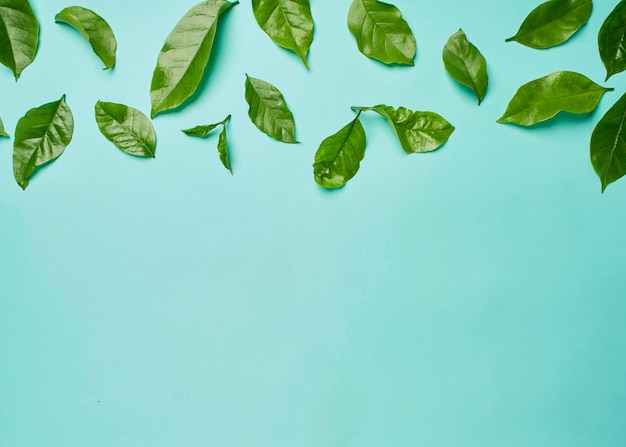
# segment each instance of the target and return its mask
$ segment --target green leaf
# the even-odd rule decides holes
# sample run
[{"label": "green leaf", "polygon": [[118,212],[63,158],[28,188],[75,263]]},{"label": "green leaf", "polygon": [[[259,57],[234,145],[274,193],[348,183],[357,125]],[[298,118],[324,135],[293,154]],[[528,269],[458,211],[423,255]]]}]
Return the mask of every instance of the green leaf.
[{"label": "green leaf", "polygon": [[245,93],[245,98],[249,106],[248,115],[257,128],[269,136],[279,141],[287,143],[298,143],[295,138],[295,125],[293,116],[279,90],[271,84],[261,80],[250,77],[246,74]]},{"label": "green leaf", "polygon": [[515,36],[506,39],[507,42],[514,41],[531,48],[544,49],[560,45],[566,41],[583,25],[588,21],[592,11],[592,0],[550,0],[536,7],[526,18]]},{"label": "green leaf", "polygon": [[354,120],[340,130],[335,134],[323,140],[315,155],[315,161],[313,165],[314,175],[315,181],[321,186],[325,188],[338,188],[344,185],[358,172],[361,161],[364,157],[366,145],[366,138],[364,130],[359,118],[361,113],[359,112]]},{"label": "green leaf", "polygon": [[101,132],[105,137],[121,150],[131,155],[142,157],[155,157],[156,137],[154,129],[148,117],[138,110],[122,104],[98,101],[95,106],[95,111],[96,121]]},{"label": "green leaf", "polygon": [[91,10],[77,6],[72,6],[64,9],[55,16],[56,23],[65,23],[78,30],[83,37],[89,42],[94,52],[102,61],[105,65],[105,69],[110,69],[115,65],[117,44],[114,34],[108,23],[100,16]]},{"label": "green leaf", "polygon": [[215,37],[219,18],[225,11],[236,5],[238,1],[230,2],[223,0],[209,0],[198,4],[190,9],[177,24],[167,38],[158,57],[157,64],[153,74],[150,93],[152,106],[151,113],[152,117],[161,112],[175,108],[181,105],[196,91],[208,62]]},{"label": "green leaf", "polygon": [[594,130],[591,138],[590,149],[591,161],[594,169],[600,178],[603,192],[608,185],[618,180],[626,174],[626,93],[618,100],[600,120]]},{"label": "green leaf", "polygon": [[524,126],[530,126],[553,117],[561,111],[577,114],[588,113],[595,109],[604,93],[614,89],[602,87],[580,74],[567,71],[559,71],[530,82],[520,87],[509,103],[503,116],[497,120],[501,123],[512,123]]},{"label": "green leaf", "polygon": [[186,135],[204,138],[213,130],[219,126],[223,127],[219,137],[217,149],[222,163],[226,169],[232,173],[232,170],[230,162],[228,144],[226,130],[226,124],[231,120],[231,115],[228,115],[223,121],[213,124],[197,126],[193,128],[182,130]]},{"label": "green leaf", "polygon": [[461,29],[451,36],[444,47],[442,57],[446,69],[453,79],[459,83],[471,89],[476,94],[479,106],[486,93],[488,82],[487,66],[485,58],[475,46],[467,40],[465,33]]},{"label": "green leaf", "polygon": [[310,9],[309,0],[252,0],[253,13],[259,25],[268,36],[278,45],[294,52],[300,57],[304,64],[308,69],[307,57],[313,38],[314,24]]},{"label": "green leaf", "polygon": [[0,136],[3,137],[9,137],[9,135],[5,132],[2,120],[0,118]]},{"label": "green leaf", "polygon": [[348,28],[355,38],[359,49],[365,56],[379,60],[384,63],[389,64],[395,63],[409,65],[414,65],[414,59],[416,51],[416,44],[414,36],[406,21],[402,18],[402,14],[398,8],[393,5],[375,0],[354,0],[350,7],[348,17]]},{"label": "green leaf", "polygon": [[193,128],[185,129],[181,131],[189,136],[205,137],[214,129],[219,126],[223,124],[223,122],[213,124],[205,125],[200,125]]},{"label": "green leaf", "polygon": [[39,37],[39,25],[28,0],[0,0],[0,62],[12,70],[17,81],[23,69],[32,63],[35,57],[37,49]]},{"label": "green leaf", "polygon": [[607,71],[606,81],[613,75],[622,72],[626,69],[626,0],[621,0],[609,15],[602,25],[598,35],[598,45],[601,59]]},{"label": "green leaf", "polygon": [[57,159],[64,151],[71,141],[74,127],[74,122],[72,114],[65,101],[65,94],[58,101],[52,102],[30,110],[18,121],[15,132],[13,163],[14,176],[18,184],[24,189],[28,186],[29,178],[37,167]]}]

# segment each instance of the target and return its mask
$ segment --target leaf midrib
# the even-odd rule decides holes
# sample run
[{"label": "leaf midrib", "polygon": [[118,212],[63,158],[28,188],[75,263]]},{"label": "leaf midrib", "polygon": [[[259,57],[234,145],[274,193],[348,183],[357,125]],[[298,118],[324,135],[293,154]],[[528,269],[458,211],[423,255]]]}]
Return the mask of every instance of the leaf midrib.
[{"label": "leaf midrib", "polygon": [[[43,141],[48,134],[53,122],[57,116],[62,103],[64,102],[64,96],[57,102],[57,106],[48,124],[44,133],[39,139],[39,141],[36,146],[28,160],[29,164],[33,161],[33,157],[36,157],[41,150]],[[35,159],[35,167],[37,167],[36,163]]]},{"label": "leaf midrib", "polygon": [[612,165],[615,152],[617,148],[619,138],[624,126],[626,119],[626,108],[622,113],[622,117],[612,146],[611,151],[609,158],[609,161],[606,166],[602,178],[603,190],[605,189],[607,184],[606,182],[608,175],[611,164]]},{"label": "leaf midrib", "polygon": [[551,100],[538,103],[536,102],[531,105],[532,106],[525,107],[519,110],[512,114],[506,116],[505,118],[510,118],[519,114],[525,111],[530,110],[536,109],[538,104],[547,104],[554,101],[567,98],[575,98],[582,97],[588,95],[594,95],[602,92],[602,94],[612,89],[601,88],[603,89],[590,92],[585,92],[580,94],[572,95],[565,95],[554,97],[549,99]]}]

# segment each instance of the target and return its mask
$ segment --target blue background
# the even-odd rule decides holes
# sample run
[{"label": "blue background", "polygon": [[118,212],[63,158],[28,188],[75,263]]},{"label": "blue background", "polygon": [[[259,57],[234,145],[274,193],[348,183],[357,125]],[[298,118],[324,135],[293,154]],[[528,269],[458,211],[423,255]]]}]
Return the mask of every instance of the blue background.
[{"label": "blue background", "polygon": [[[597,1],[590,21],[566,44],[543,52],[506,42],[538,1],[395,0],[418,40],[415,67],[387,67],[360,54],[345,22],[350,1],[312,1],[316,29],[307,71],[295,55],[279,48],[258,28],[247,0],[226,13],[201,93],[183,109],[154,119],[158,140],[156,159],[136,159],[119,151],[99,133],[93,114],[96,100],[122,102],[148,113],[150,80],[162,42],[181,16],[196,2],[167,0],[112,2],[85,0],[80,3],[106,18],[118,38],[118,66],[108,72],[75,30],[54,23],[54,15],[68,4],[58,1],[32,0],[42,28],[38,57],[15,84],[11,71],[0,66],[0,116],[12,136],[18,119],[29,109],[58,99],[64,92],[75,117],[74,139],[61,158],[38,172],[24,193],[12,178],[12,140],[0,139],[0,446],[266,447],[413,446],[626,446],[626,278],[624,266],[626,180],[609,186],[604,195],[589,161],[589,139],[596,122],[626,90],[626,73],[604,82],[605,72],[597,51],[597,31],[617,1]],[[369,147],[358,175],[339,191],[325,191],[314,183],[311,165],[319,142],[354,118],[349,106],[381,103],[440,113],[457,127],[448,144],[432,154],[405,155],[384,121],[375,114],[363,115]],[[575,70],[616,91],[607,93],[594,113],[580,117],[564,116],[529,129],[495,123],[521,84],[558,70]],[[280,144],[260,133],[248,119],[244,93],[245,72],[279,87],[295,116],[298,145]],[[460,26],[489,61],[490,86],[483,105],[445,73],[441,59],[442,46]],[[232,113],[229,129],[234,177],[221,166],[216,150],[217,133],[205,140],[186,137],[179,130],[220,120]]]}]

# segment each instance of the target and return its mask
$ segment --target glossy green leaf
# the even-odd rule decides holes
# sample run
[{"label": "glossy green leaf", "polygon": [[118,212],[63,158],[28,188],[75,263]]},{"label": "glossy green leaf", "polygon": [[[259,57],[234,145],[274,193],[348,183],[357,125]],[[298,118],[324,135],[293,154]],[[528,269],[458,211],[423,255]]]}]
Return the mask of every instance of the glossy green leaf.
[{"label": "glossy green leaf", "polygon": [[393,5],[375,0],[354,0],[350,6],[348,18],[348,28],[355,38],[359,49],[365,56],[379,60],[384,63],[389,64],[395,63],[400,64],[413,65],[416,51],[416,42],[413,34],[406,21],[402,18],[402,14],[398,8]]},{"label": "glossy green leaf", "polygon": [[294,52],[300,57],[304,64],[308,69],[307,57],[313,38],[314,24],[310,8],[309,0],[252,0],[253,13],[259,25],[268,36],[278,45]]},{"label": "glossy green leaf", "polygon": [[148,117],[138,110],[122,104],[98,101],[95,106],[95,115],[97,124],[102,134],[117,147],[121,150],[132,155],[142,157],[155,157],[156,135],[153,127]]},{"label": "glossy green leaf", "polygon": [[618,180],[626,174],[626,93],[618,100],[600,120],[594,130],[591,138],[590,149],[591,162],[596,172],[600,178],[603,192],[608,185]]},{"label": "glossy green leaf", "polygon": [[249,106],[248,115],[257,128],[269,136],[279,141],[287,143],[298,143],[295,138],[295,125],[293,116],[286,103],[280,91],[273,85],[264,81],[250,77],[246,74],[245,91],[245,98]]},{"label": "glossy green leaf", "polygon": [[206,125],[202,125],[196,126],[192,128],[182,130],[182,132],[189,136],[194,136],[203,138],[207,136],[210,132],[219,126],[223,124],[223,122],[212,124]]},{"label": "glossy green leaf", "polygon": [[526,126],[530,126],[553,117],[561,111],[577,114],[588,113],[595,109],[604,93],[613,89],[600,86],[581,74],[565,71],[559,71],[530,82],[520,87],[509,103],[503,116],[497,120],[501,123],[511,123]]},{"label": "glossy green leaf", "polygon": [[9,136],[4,129],[3,123],[1,119],[0,120],[0,136],[3,137],[9,137]]},{"label": "glossy green leaf", "polygon": [[199,137],[203,138],[207,136],[211,131],[220,126],[222,126],[222,131],[220,132],[217,149],[222,163],[226,169],[232,172],[229,155],[229,150],[226,129],[227,123],[230,121],[231,115],[228,115],[223,121],[213,124],[197,126],[193,128],[182,130],[186,135]]},{"label": "glossy green leaf", "polygon": [[442,56],[445,68],[452,78],[461,84],[471,89],[475,94],[478,100],[479,106],[486,93],[488,83],[487,64],[485,59],[478,49],[474,45],[468,41],[464,32],[461,29],[451,36],[444,47]]},{"label": "glossy green leaf", "polygon": [[566,41],[583,25],[588,21],[592,11],[592,0],[550,0],[536,7],[526,18],[515,36],[506,39],[507,42],[514,41],[531,48],[544,49],[559,45]]},{"label": "glossy green leaf", "polygon": [[107,22],[100,16],[91,10],[77,6],[72,6],[64,9],[55,16],[55,21],[68,24],[80,32],[81,35],[88,41],[96,55],[100,58],[105,65],[106,70],[112,68],[116,62],[116,55],[117,43],[112,30]]},{"label": "glossy green leaf", "polygon": [[167,38],[158,57],[157,64],[153,74],[151,85],[151,116],[180,106],[195,92],[201,80],[209,59],[216,33],[219,17],[227,10],[238,3],[238,1],[230,2],[223,0],[209,0],[198,4],[190,9],[177,24]]},{"label": "glossy green leaf", "polygon": [[613,75],[622,72],[626,69],[626,0],[621,0],[612,11],[604,22],[598,34],[598,45],[601,58],[607,72],[606,81]]},{"label": "glossy green leaf", "polygon": [[17,81],[23,69],[32,63],[35,57],[37,49],[39,37],[39,25],[28,0],[0,0],[0,62],[12,70]]},{"label": "glossy green leaf", "polygon": [[313,165],[314,175],[315,181],[321,186],[325,188],[338,188],[344,185],[358,172],[361,161],[364,157],[366,145],[366,138],[364,130],[360,120],[360,111],[355,119],[335,134],[323,140],[315,155],[315,161]]},{"label": "glossy green leaf", "polygon": [[28,186],[29,178],[37,167],[53,161],[59,157],[70,143],[73,135],[74,123],[72,113],[65,101],[65,94],[58,101],[52,102],[30,110],[18,121],[15,132],[13,163],[14,176],[18,184],[24,189]]}]

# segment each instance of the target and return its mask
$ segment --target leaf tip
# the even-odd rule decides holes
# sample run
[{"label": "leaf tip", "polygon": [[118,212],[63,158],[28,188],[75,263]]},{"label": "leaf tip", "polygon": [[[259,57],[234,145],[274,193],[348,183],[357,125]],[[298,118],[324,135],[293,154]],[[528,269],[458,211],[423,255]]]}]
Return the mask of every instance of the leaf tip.
[{"label": "leaf tip", "polygon": [[515,36],[505,39],[505,42],[510,42],[515,40]]}]

